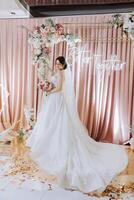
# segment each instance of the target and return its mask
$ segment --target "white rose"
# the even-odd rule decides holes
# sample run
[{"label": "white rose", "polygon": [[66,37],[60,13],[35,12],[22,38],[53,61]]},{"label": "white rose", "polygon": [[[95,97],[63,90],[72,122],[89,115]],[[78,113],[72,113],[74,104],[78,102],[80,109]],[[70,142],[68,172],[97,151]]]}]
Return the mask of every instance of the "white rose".
[{"label": "white rose", "polygon": [[55,32],[55,28],[53,27],[51,27],[50,30],[51,32]]},{"label": "white rose", "polygon": [[41,53],[41,49],[36,49],[35,52],[36,55],[40,55]]},{"label": "white rose", "polygon": [[33,45],[33,47],[37,49],[40,48],[40,43],[34,42]]},{"label": "white rose", "polygon": [[45,29],[41,27],[40,30],[43,34],[45,31]]},{"label": "white rose", "polygon": [[61,35],[60,38],[61,41],[65,41],[65,36],[63,35]]},{"label": "white rose", "polygon": [[38,57],[34,55],[32,60],[32,64],[36,64],[38,60]]}]

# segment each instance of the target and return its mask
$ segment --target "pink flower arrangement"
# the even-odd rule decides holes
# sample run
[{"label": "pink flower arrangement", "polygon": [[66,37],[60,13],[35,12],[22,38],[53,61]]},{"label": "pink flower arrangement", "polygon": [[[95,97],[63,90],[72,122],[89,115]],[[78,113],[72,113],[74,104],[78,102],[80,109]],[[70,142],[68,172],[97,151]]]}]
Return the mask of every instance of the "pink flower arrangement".
[{"label": "pink flower arrangement", "polygon": [[64,30],[63,26],[60,24],[56,24],[55,27],[56,33],[59,35],[63,34],[63,30]]},{"label": "pink flower arrangement", "polygon": [[28,41],[32,48],[32,64],[33,62],[34,66],[38,66],[38,71],[39,79],[45,79],[45,72],[44,68],[47,67],[49,67],[50,55],[51,50],[50,47],[53,47],[54,44],[58,44],[57,43],[66,41],[69,45],[73,45],[80,40],[77,36],[70,34],[66,34],[65,35],[63,26],[60,24],[59,23],[55,24],[54,23],[52,19],[48,18],[46,21],[46,24],[42,24],[41,26],[36,26],[32,32],[29,32],[29,36]]}]

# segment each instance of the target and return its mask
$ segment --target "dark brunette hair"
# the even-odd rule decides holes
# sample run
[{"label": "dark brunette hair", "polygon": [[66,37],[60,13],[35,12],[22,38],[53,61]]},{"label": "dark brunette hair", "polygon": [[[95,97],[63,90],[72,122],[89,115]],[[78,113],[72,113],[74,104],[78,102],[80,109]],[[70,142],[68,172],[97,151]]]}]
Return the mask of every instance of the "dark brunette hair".
[{"label": "dark brunette hair", "polygon": [[56,62],[57,60],[63,65],[63,69],[64,71],[67,67],[67,64],[65,58],[62,56],[60,56],[56,58]]}]

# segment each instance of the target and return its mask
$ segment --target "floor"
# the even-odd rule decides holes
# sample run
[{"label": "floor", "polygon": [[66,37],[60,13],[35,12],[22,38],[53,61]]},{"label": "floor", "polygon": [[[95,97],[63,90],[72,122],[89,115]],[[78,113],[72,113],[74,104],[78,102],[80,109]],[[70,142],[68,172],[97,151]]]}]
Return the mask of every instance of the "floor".
[{"label": "floor", "polygon": [[46,181],[37,177],[38,171],[35,164],[28,158],[23,156],[27,151],[24,145],[20,143],[18,144],[14,143],[17,141],[13,141],[15,142],[11,144],[0,143],[0,200],[58,200],[98,200],[96,199],[105,200],[114,200],[112,199],[121,200],[134,200],[134,150],[129,148],[125,148],[128,154],[129,160],[128,167],[118,176],[114,179],[104,192],[101,197],[85,195],[80,192],[76,191],[68,191],[58,187],[54,184],[47,183]]}]

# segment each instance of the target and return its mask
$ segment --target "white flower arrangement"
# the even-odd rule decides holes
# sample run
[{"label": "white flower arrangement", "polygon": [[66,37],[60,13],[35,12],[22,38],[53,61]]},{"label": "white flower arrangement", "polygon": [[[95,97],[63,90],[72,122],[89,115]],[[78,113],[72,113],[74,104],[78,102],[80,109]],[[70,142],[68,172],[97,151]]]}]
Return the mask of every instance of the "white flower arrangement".
[{"label": "white flower arrangement", "polygon": [[134,149],[134,129],[131,125],[129,128],[129,133],[130,131],[131,136],[130,140],[128,142],[130,145],[131,149]]},{"label": "white flower arrangement", "polygon": [[34,109],[28,109],[25,105],[24,110],[24,114],[27,122],[29,126],[29,129],[27,130],[30,130],[34,128],[35,122],[34,113]]},{"label": "white flower arrangement", "polygon": [[46,67],[42,66],[38,68],[38,75],[40,79],[45,79],[45,68]]},{"label": "white flower arrangement", "polygon": [[132,40],[134,40],[134,15],[132,14],[121,14],[123,15],[119,14],[114,15],[112,16],[112,20],[107,23],[111,24],[114,28],[118,28],[123,27],[124,36],[125,35],[126,35]]},{"label": "white flower arrangement", "polygon": [[125,145],[128,144],[130,145],[131,149],[134,149],[134,128],[131,126],[129,126],[127,127],[130,134],[130,139],[124,143]]},{"label": "white flower arrangement", "polygon": [[46,23],[41,25],[42,26],[36,26],[32,32],[29,32],[29,35],[28,42],[31,46],[32,50],[32,63],[33,65],[37,65],[38,69],[39,80],[40,79],[45,79],[45,72],[44,68],[47,67],[49,67],[50,61],[50,55],[51,49],[55,43],[56,44],[62,42],[66,42],[71,46],[75,45],[75,43],[80,42],[80,38],[74,35],[70,34],[65,34],[64,31],[64,27],[60,24],[54,24],[53,20],[49,18],[47,20],[46,18]]},{"label": "white flower arrangement", "polygon": [[123,26],[123,23],[121,14],[116,14],[112,16],[112,20],[111,20],[107,23],[110,24],[115,28],[118,28]]}]

